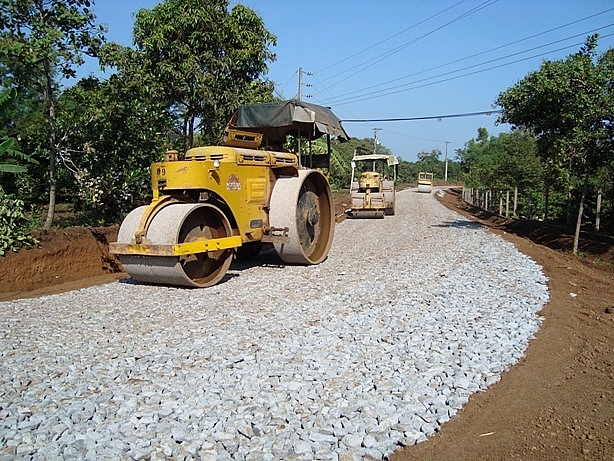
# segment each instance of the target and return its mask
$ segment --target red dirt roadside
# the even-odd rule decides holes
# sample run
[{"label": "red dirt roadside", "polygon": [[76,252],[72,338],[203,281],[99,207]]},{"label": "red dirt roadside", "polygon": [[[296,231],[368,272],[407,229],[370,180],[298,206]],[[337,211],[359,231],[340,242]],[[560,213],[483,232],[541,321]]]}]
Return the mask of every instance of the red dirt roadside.
[{"label": "red dirt roadside", "polygon": [[[506,220],[466,206],[459,199],[457,190],[437,198],[448,207],[483,224],[493,232],[514,243],[518,249],[540,264],[549,280],[550,301],[541,313],[545,320],[523,359],[503,375],[501,380],[485,392],[474,395],[460,413],[444,426],[439,434],[416,446],[400,448],[392,457],[393,461],[426,460],[614,460],[614,240],[610,237],[594,238],[586,235],[581,242],[582,259],[569,254],[572,236],[561,229],[535,222]],[[108,242],[115,241],[118,230],[116,226],[107,228],[72,228],[55,230],[39,235],[40,247],[0,256],[0,301],[60,292],[113,281],[126,276],[115,258],[108,253]],[[335,198],[338,215],[347,207],[348,195],[337,194]]]}]

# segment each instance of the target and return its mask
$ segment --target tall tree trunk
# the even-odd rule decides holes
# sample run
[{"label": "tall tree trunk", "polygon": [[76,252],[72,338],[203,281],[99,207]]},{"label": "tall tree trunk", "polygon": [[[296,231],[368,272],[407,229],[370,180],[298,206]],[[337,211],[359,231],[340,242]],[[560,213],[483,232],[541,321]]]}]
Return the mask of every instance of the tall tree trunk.
[{"label": "tall tree trunk", "polygon": [[595,231],[598,232],[600,231],[600,222],[602,203],[602,196],[603,192],[602,187],[599,187],[597,193],[596,217],[595,224]]},{"label": "tall tree trunk", "polygon": [[571,220],[572,212],[571,214],[572,206],[572,192],[573,188],[571,184],[569,184],[568,187],[567,195],[566,212],[566,221],[565,226],[568,228],[572,227],[571,226]]},{"label": "tall tree trunk", "polygon": [[194,133],[194,126],[195,118],[194,114],[191,114],[187,111],[183,119],[184,148],[187,153],[188,148],[189,149],[193,147]]},{"label": "tall tree trunk", "polygon": [[49,62],[45,61],[44,66],[45,70],[46,88],[49,111],[49,163],[49,201],[46,219],[43,226],[44,231],[50,229],[53,222],[56,202],[56,162],[58,146],[56,140],[56,109],[51,70]]},{"label": "tall tree trunk", "polygon": [[588,174],[585,174],[584,182],[581,195],[577,219],[573,245],[573,254],[577,255],[578,251],[579,241],[579,237],[581,229],[583,211],[585,200],[588,190],[588,180],[589,182]]},{"label": "tall tree trunk", "polygon": [[189,148],[188,143],[188,116],[184,114],[182,130],[183,140],[184,151],[185,151]]},{"label": "tall tree trunk", "polygon": [[189,131],[189,148],[192,148],[194,144],[194,130],[195,116],[192,114],[190,118]]},{"label": "tall tree trunk", "polygon": [[547,222],[549,218],[549,212],[548,214],[549,208],[549,197],[550,189],[549,184],[546,184],[545,188],[544,201],[544,209],[543,218],[544,222]]},{"label": "tall tree trunk", "polygon": [[188,123],[187,130],[188,128],[187,137],[187,142],[186,151],[191,148],[193,147],[194,137],[194,126],[195,118],[194,114],[190,114],[188,119]]}]

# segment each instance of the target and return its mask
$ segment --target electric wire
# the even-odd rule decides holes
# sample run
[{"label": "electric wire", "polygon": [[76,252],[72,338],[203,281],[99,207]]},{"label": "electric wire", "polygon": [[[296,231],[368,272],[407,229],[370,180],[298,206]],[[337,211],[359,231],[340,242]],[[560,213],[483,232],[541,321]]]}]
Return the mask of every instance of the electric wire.
[{"label": "electric wire", "polygon": [[[379,56],[374,57],[331,76],[323,79],[324,82],[350,72],[352,73],[346,77],[339,80],[332,84],[327,88],[331,88],[345,81],[372,66],[388,58],[393,55],[444,28],[496,3],[499,0],[487,0],[481,4],[462,14],[434,29]],[[357,69],[357,71],[351,72]]]},{"label": "electric wire", "polygon": [[353,58],[362,54],[396,37],[401,35],[406,32],[416,27],[425,23],[465,2],[467,0],[461,0],[455,4],[425,19],[414,24],[409,27],[404,29],[399,32],[392,35],[349,56],[343,59],[337,61],[323,68],[316,71],[318,73],[322,73]]},{"label": "electric wire", "polygon": [[[496,51],[500,49],[508,47],[564,28],[596,17],[612,11],[614,10],[614,8],[610,8],[610,9],[573,21],[557,27],[552,28],[542,32],[535,34],[480,52],[443,64],[439,65],[394,79],[383,82],[360,89],[345,93],[339,94],[335,98],[342,98],[354,94],[363,92],[370,89],[380,87],[386,85],[418,75],[434,71],[435,70],[450,66],[454,64]],[[330,93],[327,87],[319,92],[314,92],[314,97],[326,90]],[[600,29],[594,29],[584,34],[589,33]]]},{"label": "electric wire", "polygon": [[500,113],[503,111],[499,109],[493,109],[486,111],[481,111],[452,114],[429,116],[403,117],[393,118],[364,119],[343,119],[342,122],[347,123],[356,123],[389,122],[410,121],[427,120],[438,119],[460,118],[484,115],[490,115],[494,113]]},{"label": "electric wire", "polygon": [[[326,105],[348,104],[396,94],[445,82],[507,66],[557,52],[583,45],[585,42],[578,42],[558,48],[550,50],[546,53],[539,53],[527,57],[469,72],[446,78],[440,78],[443,76],[456,74],[464,71],[483,66],[515,56],[523,54],[586,34],[582,33],[519,52],[473,65],[436,76],[428,77],[374,92],[365,93],[349,98],[341,98],[330,101],[326,101]],[[591,31],[599,30],[610,27],[614,24],[610,24]],[[606,38],[614,35],[612,32],[611,34],[603,35],[602,38]],[[438,78],[440,79],[429,82],[427,81]]]}]

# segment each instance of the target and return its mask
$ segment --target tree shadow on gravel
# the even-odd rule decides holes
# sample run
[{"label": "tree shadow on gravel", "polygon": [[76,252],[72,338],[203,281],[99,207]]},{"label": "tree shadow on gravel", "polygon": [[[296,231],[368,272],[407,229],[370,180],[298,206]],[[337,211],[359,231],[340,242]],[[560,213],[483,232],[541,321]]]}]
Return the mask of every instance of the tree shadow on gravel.
[{"label": "tree shadow on gravel", "polygon": [[480,223],[472,221],[462,220],[456,220],[452,221],[446,221],[443,223],[437,224],[430,227],[451,228],[459,228],[476,229],[474,230],[486,228],[486,226]]},{"label": "tree shadow on gravel", "polygon": [[257,255],[247,259],[239,259],[235,258],[232,263],[229,270],[236,271],[242,271],[250,269],[254,267],[267,267],[282,268],[288,265],[281,260],[274,248],[273,245],[265,245]]}]

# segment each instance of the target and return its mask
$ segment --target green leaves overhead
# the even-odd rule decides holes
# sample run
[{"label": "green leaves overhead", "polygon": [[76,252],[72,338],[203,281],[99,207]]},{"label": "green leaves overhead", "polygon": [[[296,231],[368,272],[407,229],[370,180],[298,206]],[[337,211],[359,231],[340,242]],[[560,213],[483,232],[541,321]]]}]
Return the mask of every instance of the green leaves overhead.
[{"label": "green leaves overhead", "polygon": [[0,0],[0,62],[3,72],[0,76],[2,86],[13,85],[19,89],[35,92],[46,107],[48,120],[49,196],[48,214],[44,226],[45,230],[50,228],[53,222],[56,196],[56,162],[59,148],[56,129],[57,115],[56,103],[60,85],[58,81],[62,78],[76,77],[75,67],[84,63],[83,55],[95,56],[104,39],[104,28],[95,24],[89,0]]},{"label": "green leaves overhead", "polygon": [[95,17],[88,0],[0,0],[0,61],[10,63],[13,76],[18,80],[27,76],[20,74],[27,69],[31,72],[35,68],[42,73],[47,66],[64,78],[75,77],[75,65],[84,64],[83,55],[96,56],[98,49],[104,41],[104,27],[94,24]]},{"label": "green leaves overhead", "polygon": [[206,140],[215,141],[221,139],[223,127],[238,105],[253,101],[254,96],[259,98],[263,88],[268,88],[269,98],[272,88],[263,82],[258,86],[253,86],[257,79],[267,71],[267,63],[276,57],[269,50],[269,46],[276,44],[276,38],[266,30],[262,21],[251,9],[236,4],[228,13],[228,2],[224,0],[213,0],[205,3],[198,0],[166,0],[150,10],[142,9],[137,13],[134,29],[134,51],[116,49],[116,55],[107,54],[107,63],[116,66],[122,72],[130,74],[131,78],[141,80],[157,97],[166,101],[170,109],[182,118],[181,127],[186,139],[186,149],[192,145],[195,123],[199,124]]},{"label": "green leaves overhead", "polygon": [[[0,173],[9,173],[13,174],[27,172],[26,163],[38,163],[29,156],[24,154],[17,149],[17,144],[16,140],[7,134],[5,129],[0,126]],[[13,88],[0,91],[0,117],[6,117],[9,111],[9,107],[18,94]],[[7,122],[10,118],[10,117],[7,118]]]},{"label": "green leaves overhead", "polygon": [[614,95],[612,91],[614,83],[613,62],[614,55],[612,49],[597,59],[595,51],[598,36],[588,37],[584,47],[578,52],[569,56],[564,61],[545,61],[538,71],[531,73],[516,85],[500,94],[496,103],[504,109],[499,120],[525,129],[534,134],[538,140],[541,155],[563,168],[571,168],[580,175],[593,171],[604,162],[606,154],[613,148],[614,120]]},{"label": "green leaves overhead", "polygon": [[574,178],[579,179],[582,185],[574,243],[574,254],[577,250],[584,204],[592,177],[607,164],[614,146],[614,52],[609,50],[598,58],[596,54],[597,35],[587,37],[585,45],[577,52],[560,61],[545,61],[539,70],[530,74],[516,85],[500,94],[496,102],[504,109],[499,120],[530,131],[537,137],[540,155],[546,160],[550,172],[567,179],[570,189]]}]

